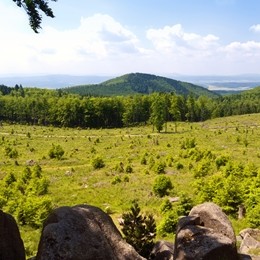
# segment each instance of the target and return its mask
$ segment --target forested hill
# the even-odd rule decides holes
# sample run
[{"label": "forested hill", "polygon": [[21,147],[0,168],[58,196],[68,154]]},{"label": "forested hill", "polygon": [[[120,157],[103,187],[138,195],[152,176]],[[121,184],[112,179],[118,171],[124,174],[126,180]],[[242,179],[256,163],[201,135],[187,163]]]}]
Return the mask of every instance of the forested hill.
[{"label": "forested hill", "polygon": [[219,95],[202,87],[197,85],[168,78],[149,74],[137,73],[130,73],[104,82],[100,84],[83,85],[71,87],[64,89],[62,89],[70,93],[78,94],[82,95],[105,96],[121,96],[139,94],[148,94],[156,92],[165,93],[173,92],[173,93],[186,96],[192,94],[195,96],[217,97]]}]

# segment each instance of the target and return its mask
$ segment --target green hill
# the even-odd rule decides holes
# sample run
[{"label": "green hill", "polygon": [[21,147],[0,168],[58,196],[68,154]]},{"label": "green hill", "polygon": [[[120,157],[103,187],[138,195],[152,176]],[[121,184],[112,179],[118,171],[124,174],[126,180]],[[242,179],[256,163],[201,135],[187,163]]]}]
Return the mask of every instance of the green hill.
[{"label": "green hill", "polygon": [[63,89],[67,92],[72,93],[83,95],[106,96],[120,96],[140,94],[149,94],[155,92],[162,92],[167,93],[171,92],[182,95],[187,95],[192,94],[196,96],[204,95],[210,97],[217,97],[217,94],[202,87],[197,85],[168,78],[149,74],[137,73],[130,73],[104,82],[100,84],[96,84],[76,86]]}]

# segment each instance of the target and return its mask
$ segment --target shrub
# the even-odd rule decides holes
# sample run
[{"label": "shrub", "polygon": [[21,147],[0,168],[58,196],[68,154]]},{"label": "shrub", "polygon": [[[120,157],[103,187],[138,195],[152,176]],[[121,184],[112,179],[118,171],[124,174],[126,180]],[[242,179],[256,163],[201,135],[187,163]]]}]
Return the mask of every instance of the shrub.
[{"label": "shrub", "polygon": [[94,169],[100,169],[106,166],[105,165],[105,164],[103,160],[100,156],[95,157],[92,161],[92,165]]},{"label": "shrub", "polygon": [[51,159],[57,158],[55,159],[61,160],[61,159],[65,152],[64,152],[63,148],[59,145],[52,145],[52,147],[49,152],[48,154]]},{"label": "shrub", "polygon": [[164,175],[161,175],[156,178],[153,186],[153,190],[155,194],[156,195],[160,197],[161,197],[165,196],[169,194],[169,190],[172,190],[173,188],[172,182],[171,182],[170,178]]},{"label": "shrub", "polygon": [[165,213],[172,210],[173,207],[171,201],[170,203],[169,199],[165,199],[162,203],[160,207],[160,209],[161,213]]},{"label": "shrub", "polygon": [[183,193],[183,194],[180,195],[180,199],[177,205],[176,209],[178,216],[187,216],[194,205],[193,206],[193,202],[192,200],[188,195]]},{"label": "shrub", "polygon": [[181,144],[181,149],[188,149],[195,148],[196,146],[196,142],[195,138],[189,139],[190,138],[186,138]]},{"label": "shrub", "polygon": [[152,249],[154,245],[154,239],[156,235],[156,226],[155,221],[152,215],[142,215],[138,204],[135,200],[131,207],[129,212],[123,213],[122,218],[123,218],[122,229],[126,242],[133,246],[138,253],[142,256],[148,258]]},{"label": "shrub", "polygon": [[215,161],[217,169],[220,169],[221,166],[225,166],[229,160],[229,157],[222,155],[218,157],[217,157]]},{"label": "shrub", "polygon": [[12,148],[8,146],[8,147],[5,148],[5,152],[6,156],[7,156],[12,159],[16,159],[18,156],[18,151],[14,148]]},{"label": "shrub", "polygon": [[247,219],[250,224],[250,227],[255,228],[259,228],[260,224],[260,205],[258,205],[260,204],[256,205],[251,209],[248,211],[247,215]]},{"label": "shrub", "polygon": [[176,164],[176,169],[179,170],[183,169],[184,167],[182,163],[178,162]]},{"label": "shrub", "polygon": [[133,171],[133,169],[131,165],[127,165],[125,171],[127,173],[132,173]]},{"label": "shrub", "polygon": [[44,220],[48,215],[52,209],[52,205],[50,197],[44,196],[48,191],[49,181],[42,177],[41,170],[40,166],[35,166],[32,172],[30,167],[26,167],[21,175],[16,176],[12,173],[6,175],[4,179],[0,183],[0,205],[2,209],[10,214],[12,214],[21,225],[28,225],[34,228],[39,228]]},{"label": "shrub", "polygon": [[115,176],[112,182],[113,186],[114,185],[118,183],[121,183],[122,181],[120,177],[119,176]]},{"label": "shrub", "polygon": [[154,165],[154,169],[155,173],[160,174],[164,174],[165,172],[166,164],[165,163],[160,161],[161,162],[159,162]]},{"label": "shrub", "polygon": [[160,223],[159,222],[158,228],[158,232],[161,236],[165,236],[170,233],[172,234],[173,233],[176,231],[176,227],[178,222],[179,217],[176,211],[172,210],[172,211],[167,212]]}]

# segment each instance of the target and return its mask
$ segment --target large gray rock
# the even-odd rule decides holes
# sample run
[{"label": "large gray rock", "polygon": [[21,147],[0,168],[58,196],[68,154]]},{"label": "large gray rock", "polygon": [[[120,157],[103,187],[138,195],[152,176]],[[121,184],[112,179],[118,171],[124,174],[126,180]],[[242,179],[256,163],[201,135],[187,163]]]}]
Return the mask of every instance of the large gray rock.
[{"label": "large gray rock", "polygon": [[238,256],[236,250],[232,245],[232,240],[225,236],[219,233],[215,233],[215,231],[211,229],[207,228],[201,226],[189,225],[180,230],[176,237],[175,244],[175,260],[220,260],[233,260],[238,259]]},{"label": "large gray rock", "polygon": [[144,259],[135,251],[133,247],[126,243],[117,229],[112,220],[108,215],[98,208],[87,205],[80,205],[72,207],[62,207],[55,210],[48,218],[44,224],[43,230],[40,241],[36,258],[38,260],[104,260],[110,259],[111,260],[134,260]]},{"label": "large gray rock", "polygon": [[0,210],[0,259],[3,260],[25,260],[25,251],[23,242],[21,238],[17,224],[14,218],[10,215]]},{"label": "large gray rock", "polygon": [[234,230],[230,221],[227,216],[218,205],[215,204],[210,202],[207,202],[193,207],[189,214],[189,216],[199,216],[200,220],[200,225],[206,227],[208,227],[214,230],[215,232],[220,233],[227,237],[231,239],[234,247],[236,246],[236,236]]},{"label": "large gray rock", "polygon": [[189,216],[181,218],[177,226],[174,253],[174,259],[179,260],[220,260],[218,259],[227,260],[236,260],[238,257],[236,246],[236,238],[231,224],[227,217],[217,205],[213,203],[204,203],[193,208],[190,212]]}]

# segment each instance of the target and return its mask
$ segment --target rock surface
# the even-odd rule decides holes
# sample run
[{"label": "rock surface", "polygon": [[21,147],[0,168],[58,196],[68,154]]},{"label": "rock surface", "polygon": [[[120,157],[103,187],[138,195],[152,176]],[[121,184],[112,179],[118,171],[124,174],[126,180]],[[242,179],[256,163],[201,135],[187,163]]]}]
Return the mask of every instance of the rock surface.
[{"label": "rock surface", "polygon": [[200,225],[206,227],[208,227],[214,230],[215,232],[223,234],[225,236],[229,237],[232,241],[234,248],[236,245],[236,237],[231,223],[227,216],[222,210],[220,207],[213,203],[209,202],[207,202],[193,207],[189,214],[189,216],[199,216],[200,220]]},{"label": "rock surface", "polygon": [[25,260],[25,251],[22,239],[21,238],[17,224],[14,218],[10,215],[0,210],[0,259],[3,260]]},{"label": "rock surface", "polygon": [[38,260],[91,260],[95,259],[100,260],[124,260],[138,260],[144,259],[135,251],[133,247],[126,243],[117,229],[112,220],[108,215],[98,208],[86,205],[79,205],[72,207],[62,207],[55,210],[48,218],[44,224],[43,230],[40,241],[36,258]]},{"label": "rock surface", "polygon": [[213,203],[204,203],[193,208],[188,216],[180,219],[177,228],[174,252],[174,259],[179,260],[235,260],[239,259],[236,248],[236,238],[231,224],[227,217],[217,205]]},{"label": "rock surface", "polygon": [[167,241],[159,241],[157,242],[156,242],[151,253],[150,258],[153,260],[173,260],[174,254],[174,244]]},{"label": "rock surface", "polygon": [[239,251],[240,251],[240,253],[246,256],[246,255],[252,259],[260,259],[260,256],[249,255],[252,254],[257,250],[259,253],[260,249],[260,231],[259,229],[255,229],[247,228],[249,229],[245,229],[240,232],[239,235],[241,238],[242,239]]}]

